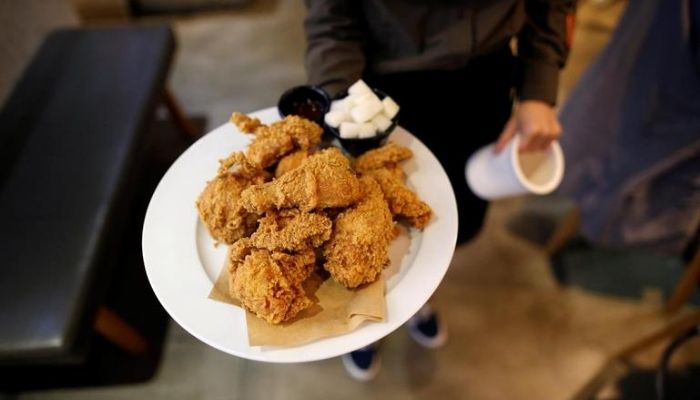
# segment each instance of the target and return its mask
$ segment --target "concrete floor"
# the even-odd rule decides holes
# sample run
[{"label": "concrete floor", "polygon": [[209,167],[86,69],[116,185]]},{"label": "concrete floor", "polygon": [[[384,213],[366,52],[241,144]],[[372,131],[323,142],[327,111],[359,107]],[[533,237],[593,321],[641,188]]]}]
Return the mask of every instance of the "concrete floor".
[{"label": "concrete floor", "polygon": [[295,85],[305,84],[306,78],[303,62],[304,40],[302,21],[305,11],[300,1],[255,0],[251,5],[232,12],[215,12],[174,19],[179,43],[179,47],[171,82],[174,91],[189,113],[206,115],[210,129],[227,122],[232,111],[248,112],[276,105],[278,98],[284,90]]},{"label": "concrete floor", "polygon": [[[514,236],[505,227],[507,221],[519,212],[527,201],[521,198],[492,204],[484,231],[475,241],[458,249],[446,278],[434,296],[434,304],[441,310],[450,330],[451,339],[445,348],[428,352],[412,342],[403,328],[382,341],[383,368],[377,380],[364,384],[353,381],[345,373],[339,359],[298,365],[272,365],[238,359],[220,352],[194,339],[175,323],[171,325],[161,369],[152,381],[139,385],[49,391],[21,394],[18,399],[285,399],[406,399],[429,398],[464,399],[567,399],[599,368],[608,354],[638,336],[660,326],[658,298],[652,296],[642,301],[603,296],[572,288],[560,288],[551,274],[548,258],[540,248]],[[174,20],[180,45],[171,85],[190,113],[207,115],[210,129],[226,122],[232,110],[249,111],[274,105],[282,90],[304,82],[302,20],[304,12],[299,2],[265,0],[232,12],[180,17]],[[583,2],[571,61],[563,76],[561,94],[563,99],[581,72],[605,42],[625,3],[604,9]],[[642,356],[641,362],[654,362],[658,350]],[[609,389],[605,398],[615,398],[615,390]]]}]

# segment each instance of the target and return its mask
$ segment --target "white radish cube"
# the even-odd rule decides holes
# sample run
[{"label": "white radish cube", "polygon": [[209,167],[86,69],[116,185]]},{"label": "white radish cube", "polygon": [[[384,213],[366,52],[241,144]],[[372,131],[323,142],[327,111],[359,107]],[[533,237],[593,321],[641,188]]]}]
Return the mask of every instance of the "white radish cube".
[{"label": "white radish cube", "polygon": [[362,102],[356,105],[351,109],[350,113],[354,121],[358,123],[363,123],[368,121],[384,109],[383,103],[375,97],[369,97],[369,96],[362,99]]},{"label": "white radish cube", "polygon": [[346,99],[348,98],[346,98],[338,100],[334,100],[331,104],[330,110],[333,111],[343,110],[348,112],[352,105],[353,104]]},{"label": "white radish cube", "polygon": [[348,93],[352,95],[355,94],[368,93],[372,93],[372,91],[370,87],[361,79],[360,79],[350,86],[348,90]]},{"label": "white radish cube", "polygon": [[400,107],[399,106],[394,100],[387,96],[382,101],[384,109],[384,112],[389,119],[393,119],[396,115],[398,112]]},{"label": "white radish cube", "polygon": [[336,111],[330,111],[324,115],[324,119],[325,123],[331,127],[338,128],[342,122],[350,121],[351,118],[349,113],[344,110],[340,110]]},{"label": "white radish cube", "polygon": [[365,138],[374,137],[376,134],[376,128],[374,124],[370,123],[361,123],[363,124],[359,124],[359,129],[358,138]]},{"label": "white radish cube", "polygon": [[359,93],[357,94],[353,94],[346,97],[345,100],[348,106],[348,108],[351,108],[356,105],[360,104],[366,100],[363,99],[366,99],[370,93]]},{"label": "white radish cube", "polygon": [[367,101],[376,102],[381,102],[381,100],[374,92],[370,92],[368,93],[364,93],[360,94],[356,101],[356,104],[359,104],[363,102],[369,102]]},{"label": "white radish cube", "polygon": [[356,103],[356,101],[362,96],[356,96],[350,95],[341,100],[342,101],[343,101],[346,106],[346,109],[348,109],[348,112]]},{"label": "white radish cube", "polygon": [[359,136],[360,128],[360,124],[355,123],[351,122],[342,122],[339,129],[341,138],[348,139],[356,138]]},{"label": "white radish cube", "polygon": [[376,127],[377,131],[382,132],[384,132],[391,126],[392,122],[384,113],[378,113],[371,121],[371,123]]}]

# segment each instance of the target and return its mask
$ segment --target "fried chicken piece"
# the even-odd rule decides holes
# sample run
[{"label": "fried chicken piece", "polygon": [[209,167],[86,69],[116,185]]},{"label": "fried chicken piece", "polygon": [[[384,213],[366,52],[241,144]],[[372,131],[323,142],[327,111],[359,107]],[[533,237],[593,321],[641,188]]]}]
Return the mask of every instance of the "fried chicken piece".
[{"label": "fried chicken piece", "polygon": [[277,122],[270,125],[270,129],[274,130],[276,129],[284,132],[292,137],[295,147],[303,150],[308,149],[320,144],[323,133],[323,128],[314,122],[304,118],[294,115],[290,115]]},{"label": "fried chicken piece", "polygon": [[406,178],[406,175],[402,168],[398,165],[392,165],[394,166],[389,166],[382,168],[381,169],[385,171],[393,178],[402,182],[404,182]]},{"label": "fried chicken piece", "polygon": [[246,163],[242,153],[234,153],[226,159],[222,160],[218,175],[211,181],[207,185],[197,200],[196,205],[201,220],[207,227],[212,237],[219,242],[230,244],[242,237],[248,236],[254,232],[257,226],[258,215],[247,211],[243,206],[240,200],[240,196],[242,191],[252,185],[264,183],[269,178],[269,174],[264,171],[258,170]]},{"label": "fried chicken piece", "polygon": [[394,236],[394,223],[387,204],[378,183],[372,177],[364,176],[360,180],[365,197],[354,207],[341,213],[335,221],[330,241],[324,246],[323,251],[325,259],[324,267],[336,281],[348,288],[355,288],[363,284],[374,282],[389,261],[388,252],[389,245]]},{"label": "fried chicken piece", "polygon": [[250,243],[257,248],[263,248],[276,251],[300,251],[305,249],[318,247],[330,238],[332,227],[332,220],[324,215],[313,213],[307,213],[294,209],[277,212],[268,212],[264,217],[260,219],[258,229],[250,238]]},{"label": "fried chicken piece", "polygon": [[230,280],[230,287],[231,295],[239,300],[244,307],[258,317],[263,319],[272,324],[278,324],[294,317],[301,311],[313,304],[304,290],[302,284],[313,272],[315,265],[315,258],[314,251],[310,249],[302,253],[293,255],[289,254],[272,252],[262,249],[252,249],[243,261],[234,265]]},{"label": "fried chicken piece", "polygon": [[257,167],[251,163],[242,152],[234,152],[226,158],[219,161],[220,165],[218,171],[218,175],[231,174],[243,179],[256,180],[261,177],[268,181],[270,177],[269,173]]},{"label": "fried chicken piece", "polygon": [[358,158],[355,165],[356,169],[364,175],[372,176],[379,183],[392,214],[400,218],[405,218],[418,229],[423,229],[431,219],[432,211],[428,205],[424,202],[410,189],[404,183],[405,175],[397,163],[412,157],[411,150],[395,143],[391,142],[381,147],[368,151]]},{"label": "fried chicken piece", "polygon": [[241,238],[229,246],[227,256],[227,268],[232,275],[236,270],[244,260],[255,248],[250,242],[250,238]]},{"label": "fried chicken piece", "polygon": [[363,174],[369,176],[375,179],[380,186],[392,214],[398,217],[407,219],[414,227],[423,230],[432,217],[432,211],[430,207],[417,196],[418,195],[406,186],[401,175],[397,174],[396,169],[389,169],[382,168],[370,170]]},{"label": "fried chicken piece", "polygon": [[292,283],[303,283],[311,274],[315,269],[315,249],[307,248],[299,252],[291,254],[280,252],[270,251],[267,249],[262,249],[255,247],[252,243],[250,238],[241,238],[229,247],[227,268],[231,274],[235,274],[238,268],[253,251],[260,250],[268,250],[273,258],[277,260],[281,260],[284,266],[289,267],[285,269],[285,275]]},{"label": "fried chicken piece", "polygon": [[281,159],[276,167],[275,172],[275,177],[278,178],[287,172],[301,165],[301,163],[311,154],[311,150],[305,149],[303,150],[299,150],[285,156]]},{"label": "fried chicken piece", "polygon": [[246,156],[251,163],[260,168],[266,168],[276,163],[285,155],[291,152],[296,148],[304,150],[308,149],[320,143],[323,130],[318,124],[303,118],[291,115],[268,126],[262,125],[255,130],[255,137],[248,147],[246,152]]},{"label": "fried chicken piece", "polygon": [[291,137],[279,131],[271,131],[266,127],[257,130],[263,133],[256,137],[249,145],[246,151],[246,156],[256,165],[261,168],[266,168],[278,162],[281,157],[292,151],[294,147],[294,143]]},{"label": "fried chicken piece", "polygon": [[360,185],[348,159],[337,148],[333,147],[321,151],[312,155],[302,162],[300,166],[288,172],[277,179],[261,185],[252,186],[241,193],[241,200],[245,208],[252,212],[260,213],[275,209],[298,208],[304,211],[336,207],[345,207],[356,203],[361,195]]},{"label": "fried chicken piece", "polygon": [[211,235],[215,240],[229,244],[240,238],[251,234],[256,230],[257,215],[248,212],[239,201],[239,195],[248,185],[248,181],[242,181],[231,175],[222,175],[209,182],[196,203],[200,218],[207,227]]},{"label": "fried chicken piece", "polygon": [[401,161],[411,158],[413,154],[411,150],[393,142],[389,142],[381,147],[366,152],[356,159],[355,168],[358,172],[363,172],[374,169],[394,166]]},{"label": "fried chicken piece", "polygon": [[264,126],[258,118],[253,118],[239,112],[234,112],[229,120],[238,127],[242,132],[249,133],[254,133],[259,127]]}]

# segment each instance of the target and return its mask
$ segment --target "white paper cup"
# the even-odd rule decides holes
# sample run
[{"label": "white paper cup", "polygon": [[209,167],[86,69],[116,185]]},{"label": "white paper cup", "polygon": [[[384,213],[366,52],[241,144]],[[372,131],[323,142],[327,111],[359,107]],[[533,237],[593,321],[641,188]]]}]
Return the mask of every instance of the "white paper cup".
[{"label": "white paper cup", "polygon": [[564,172],[564,159],[562,149],[558,142],[553,142],[547,150],[543,151],[521,153],[518,151],[520,138],[517,134],[508,144],[504,150],[498,154],[494,153],[493,144],[483,147],[471,156],[466,165],[465,174],[469,186],[476,195],[485,200],[491,200],[525,194],[531,194],[544,195],[552,192],[558,187],[562,180]]}]

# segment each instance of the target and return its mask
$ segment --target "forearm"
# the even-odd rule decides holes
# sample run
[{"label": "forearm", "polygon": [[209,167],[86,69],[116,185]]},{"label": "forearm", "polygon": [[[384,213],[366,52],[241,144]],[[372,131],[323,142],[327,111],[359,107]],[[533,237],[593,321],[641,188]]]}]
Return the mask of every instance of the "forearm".
[{"label": "forearm", "polygon": [[305,0],[308,13],[304,23],[307,45],[305,57],[305,62],[309,84],[321,86],[332,95],[341,90],[345,89],[362,76],[365,66],[365,59],[362,46],[362,32],[359,22],[359,3],[355,0]]},{"label": "forearm", "polygon": [[556,102],[559,74],[560,70],[564,65],[568,56],[568,49],[566,41],[566,21],[567,15],[575,11],[575,0],[525,0],[527,19],[526,23],[518,37],[519,75],[517,85],[519,100],[539,100],[552,105]]}]

